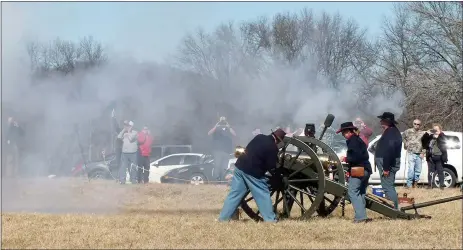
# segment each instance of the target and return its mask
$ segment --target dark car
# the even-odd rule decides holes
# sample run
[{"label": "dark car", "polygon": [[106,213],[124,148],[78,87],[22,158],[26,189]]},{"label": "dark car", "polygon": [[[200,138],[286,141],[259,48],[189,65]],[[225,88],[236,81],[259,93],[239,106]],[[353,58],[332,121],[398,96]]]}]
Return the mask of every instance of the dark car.
[{"label": "dark car", "polygon": [[107,155],[103,161],[89,162],[85,165],[83,162],[78,163],[72,170],[72,176],[84,176],[88,173],[89,179],[109,179],[111,180],[117,177],[117,163],[115,154]]},{"label": "dark car", "polygon": [[[217,174],[218,172],[214,163],[212,159],[206,163],[191,165],[171,170],[161,177],[161,183],[170,183],[191,184],[195,185],[206,184],[227,184],[228,181],[217,182]],[[222,176],[222,179],[230,173],[234,167],[234,163],[237,159],[231,159],[228,164],[229,164],[227,171],[225,172],[225,176]]]}]

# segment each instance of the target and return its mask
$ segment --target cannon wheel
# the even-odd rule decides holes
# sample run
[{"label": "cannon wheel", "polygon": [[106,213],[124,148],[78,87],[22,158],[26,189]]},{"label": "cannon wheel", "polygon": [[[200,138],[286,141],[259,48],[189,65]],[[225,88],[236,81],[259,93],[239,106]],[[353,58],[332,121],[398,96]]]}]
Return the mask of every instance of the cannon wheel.
[{"label": "cannon wheel", "polygon": [[[336,182],[340,184],[345,185],[345,175],[344,171],[343,166],[337,155],[333,150],[333,149],[323,142],[314,138],[302,136],[296,138],[308,144],[310,143],[316,146],[321,149],[323,153],[328,155],[330,160],[333,160],[335,163],[332,167],[331,171],[324,173],[328,174],[331,172],[333,177],[332,181]],[[343,197],[339,196],[334,196],[325,191],[325,199],[320,205],[319,209],[317,209],[317,214],[320,216],[325,217],[329,215],[336,209]]]},{"label": "cannon wheel", "polygon": [[[279,218],[286,218],[290,217],[291,211],[289,204],[294,202],[301,208],[301,219],[309,219],[319,208],[325,198],[324,190],[325,186],[325,175],[322,164],[317,155],[306,143],[297,138],[284,137],[283,142],[278,145],[279,148],[277,168],[271,173],[267,173],[270,193],[274,198],[273,209]],[[252,219],[258,221],[263,220],[258,211],[251,208],[250,203],[253,199],[252,195],[247,198],[248,193],[241,203],[242,210]],[[288,145],[295,147],[297,151],[287,152]],[[283,206],[283,210],[280,214],[278,206],[281,202]],[[305,159],[301,162],[300,156],[310,157]],[[312,192],[315,188],[318,192]],[[308,200],[311,202],[303,203]]]}]

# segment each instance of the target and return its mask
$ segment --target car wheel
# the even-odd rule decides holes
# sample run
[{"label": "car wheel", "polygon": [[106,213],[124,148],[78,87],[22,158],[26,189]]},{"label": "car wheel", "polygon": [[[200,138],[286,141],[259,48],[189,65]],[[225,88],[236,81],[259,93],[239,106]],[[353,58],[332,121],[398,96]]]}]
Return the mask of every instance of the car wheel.
[{"label": "car wheel", "polygon": [[193,185],[201,185],[206,183],[206,179],[204,175],[197,173],[193,174],[190,178],[190,183]]},{"label": "car wheel", "polygon": [[[445,188],[450,188],[455,186],[456,184],[456,177],[455,173],[451,170],[447,168],[445,168],[443,169],[444,179],[444,184]],[[433,182],[435,187],[439,187],[440,185],[440,180],[439,180],[437,172],[436,173],[434,176],[434,182]]]},{"label": "car wheel", "polygon": [[107,177],[107,173],[105,171],[101,170],[96,170],[89,173],[89,178],[92,179],[106,179]]}]

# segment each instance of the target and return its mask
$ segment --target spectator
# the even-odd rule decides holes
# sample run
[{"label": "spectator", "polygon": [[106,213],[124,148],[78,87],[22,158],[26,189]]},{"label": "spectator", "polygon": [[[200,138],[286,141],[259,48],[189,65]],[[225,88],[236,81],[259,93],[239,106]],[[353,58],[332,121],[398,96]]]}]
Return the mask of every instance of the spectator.
[{"label": "spectator", "polygon": [[[340,129],[335,133],[342,133],[346,140],[347,148],[347,156],[342,161],[348,163],[348,170],[345,175],[348,179],[348,194],[354,208],[355,215],[354,222],[357,223],[371,221],[367,217],[365,203],[365,196],[369,178],[372,172],[371,166],[369,160],[369,156],[366,145],[364,142],[356,132],[358,128],[354,126],[352,122],[341,123]],[[363,175],[355,176],[356,172],[351,170],[353,168],[362,169]]]},{"label": "spectator", "polygon": [[396,172],[400,170],[400,163],[402,144],[402,137],[400,132],[396,126],[397,123],[394,118],[394,114],[389,112],[384,112],[383,115],[379,116],[381,126],[383,130],[383,133],[377,144],[375,154],[375,161],[380,173],[381,185],[387,197],[394,202],[394,207],[398,210],[398,197],[394,185]]},{"label": "spectator", "polygon": [[151,148],[153,142],[153,138],[150,133],[149,129],[145,126],[138,134],[138,143],[139,147],[138,164],[138,183],[145,183],[145,184],[149,183],[150,166],[150,162]]},{"label": "spectator", "polygon": [[261,215],[266,222],[276,222],[276,217],[273,210],[271,197],[265,174],[268,171],[275,168],[278,160],[278,147],[275,145],[280,142],[285,135],[285,133],[281,128],[269,135],[258,135],[253,138],[246,147],[246,151],[238,157],[235,167],[229,194],[226,198],[218,220],[221,221],[226,221],[230,220],[249,189],[253,195]]},{"label": "spectator", "polygon": [[12,117],[8,117],[8,128],[6,138],[7,145],[5,149],[6,157],[6,162],[5,177],[17,177],[19,170],[19,156],[20,142],[24,134],[24,130],[19,126],[17,121]]},{"label": "spectator", "polygon": [[445,135],[442,131],[442,126],[439,124],[433,124],[433,129],[425,132],[422,138],[422,145],[426,152],[426,158],[428,165],[428,189],[432,189],[433,186],[432,183],[433,176],[436,176],[436,170],[439,177],[439,181],[440,189],[443,190],[445,186],[444,182],[443,165],[445,163],[448,161],[447,152],[445,145]]},{"label": "spectator", "polygon": [[360,138],[364,141],[368,148],[369,141],[370,136],[371,137],[373,133],[372,129],[371,129],[367,126],[365,124],[360,118],[356,118],[356,119],[354,122],[354,127],[355,125],[358,129]]},{"label": "spectator", "polygon": [[415,188],[420,178],[422,167],[422,160],[426,151],[423,148],[421,139],[425,133],[421,129],[421,121],[416,118],[413,122],[413,127],[408,129],[404,131],[403,136],[404,148],[407,152],[408,162],[407,187],[408,188]]},{"label": "spectator", "polygon": [[228,163],[230,156],[233,152],[233,145],[232,136],[236,136],[235,132],[230,126],[226,118],[222,116],[217,123],[208,133],[208,135],[212,136],[213,140],[213,154],[215,165],[218,171],[218,175],[217,180],[221,181],[225,174],[225,170],[228,166]]},{"label": "spectator", "polygon": [[134,123],[131,121],[124,121],[124,128],[119,134],[117,138],[121,139],[123,144],[122,143],[121,165],[119,171],[119,178],[120,184],[125,184],[126,180],[126,172],[128,168],[131,182],[134,185],[137,181],[137,168],[132,166],[132,164],[137,165],[137,151],[138,147],[137,142],[137,131],[133,130]]}]

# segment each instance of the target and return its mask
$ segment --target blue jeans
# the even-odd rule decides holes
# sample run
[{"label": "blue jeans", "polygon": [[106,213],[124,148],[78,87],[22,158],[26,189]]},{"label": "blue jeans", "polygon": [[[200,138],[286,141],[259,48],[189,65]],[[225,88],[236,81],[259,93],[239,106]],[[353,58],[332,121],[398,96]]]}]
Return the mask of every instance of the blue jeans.
[{"label": "blue jeans", "polygon": [[407,187],[411,187],[413,182],[417,183],[420,179],[420,176],[422,168],[422,160],[419,154],[415,154],[413,153],[407,152],[408,156],[408,166],[407,183]]},{"label": "blue jeans", "polygon": [[365,196],[369,178],[371,174],[365,170],[365,174],[363,178],[350,177],[348,181],[348,193],[349,199],[353,206],[355,214],[354,221],[361,221],[367,219],[366,209],[366,205]]},{"label": "blue jeans", "polygon": [[[137,175],[138,171],[137,164],[137,153],[122,153],[121,156],[121,162],[119,170],[119,182],[125,184],[126,180],[126,172],[129,168],[129,172],[131,183],[136,183],[137,181]],[[132,162],[135,166],[132,167]]]},{"label": "blue jeans", "polygon": [[213,152],[214,161],[215,167],[216,165],[217,176],[216,180],[222,180],[225,176],[225,171],[227,168],[230,157],[229,153],[217,150]]},{"label": "blue jeans", "polygon": [[395,166],[392,166],[388,176],[383,176],[383,158],[375,158],[375,162],[378,168],[380,174],[381,184],[382,187],[386,196],[387,197],[394,202],[394,205],[395,209],[399,209],[398,202],[398,197],[397,193],[395,189],[395,178],[396,172],[400,170],[400,158],[398,158],[397,157]]},{"label": "blue jeans", "polygon": [[261,215],[266,222],[276,222],[276,216],[274,212],[271,197],[266,178],[256,178],[252,176],[245,173],[239,169],[235,167],[234,173],[230,187],[230,191],[224,202],[222,210],[219,216],[219,221],[229,221],[242,201],[248,190],[250,191],[257,205]]}]

